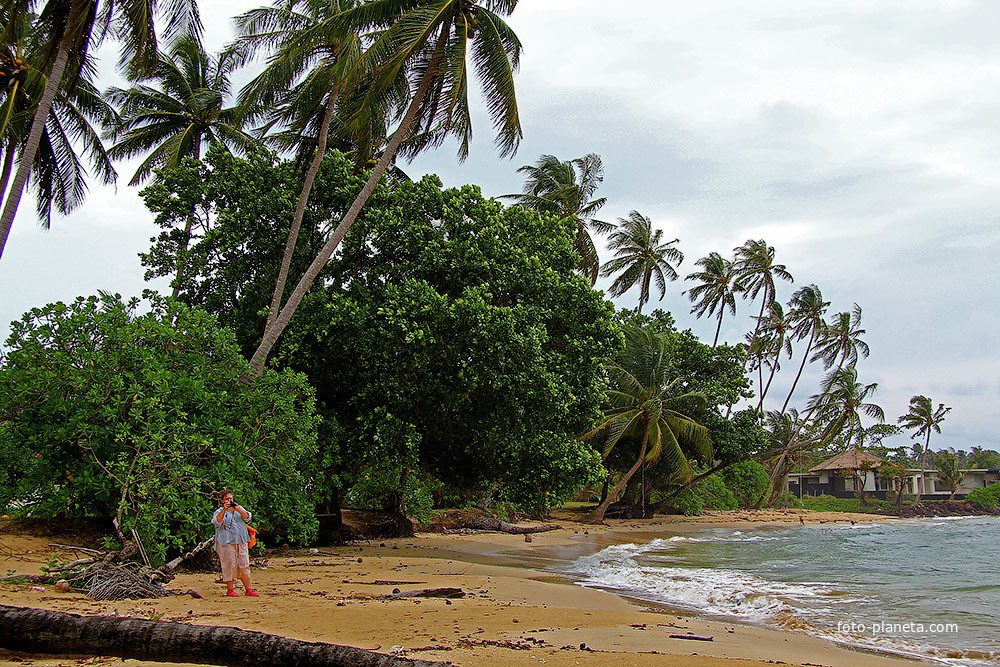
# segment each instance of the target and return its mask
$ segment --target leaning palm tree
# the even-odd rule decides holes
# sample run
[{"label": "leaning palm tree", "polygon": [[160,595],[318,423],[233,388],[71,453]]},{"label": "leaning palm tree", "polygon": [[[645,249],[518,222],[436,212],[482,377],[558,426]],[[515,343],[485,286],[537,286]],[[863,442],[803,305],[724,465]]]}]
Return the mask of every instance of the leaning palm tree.
[{"label": "leaning palm tree", "polygon": [[502,155],[514,154],[522,136],[513,80],[520,58],[521,43],[499,15],[513,12],[517,0],[372,0],[334,16],[329,22],[331,29],[364,33],[373,28],[383,28],[365,52],[354,71],[362,73],[349,106],[355,111],[344,115],[346,130],[369,137],[374,113],[393,109],[403,80],[408,87],[409,95],[401,119],[361,191],[294,288],[250,360],[255,373],[263,372],[264,362],[303,298],[347,233],[404,142],[408,140],[407,156],[443,141],[446,136],[458,137],[460,159],[467,155],[473,129],[468,99],[469,55],[485,96],[487,109],[495,124],[498,147]]},{"label": "leaning palm tree", "polygon": [[294,213],[266,321],[265,330],[273,323],[280,310],[299,233],[311,192],[326,152],[338,105],[353,84],[349,73],[357,66],[361,53],[361,40],[357,32],[344,29],[333,21],[334,17],[359,4],[356,0],[280,0],[273,6],[254,9],[236,18],[236,23],[240,36],[228,50],[244,63],[263,51],[270,51],[267,67],[241,91],[240,100],[250,119],[263,122],[264,132],[282,126],[283,131],[272,136],[271,143],[282,148],[294,147],[299,163],[307,166]]},{"label": "leaning palm tree", "polygon": [[787,488],[787,477],[797,463],[805,461],[810,453],[819,444],[820,439],[808,420],[808,415],[800,416],[797,410],[793,408],[786,412],[768,411],[765,417],[765,428],[767,435],[769,457],[766,461],[770,470],[771,490],[768,503],[773,504],[781,498]]},{"label": "leaning palm tree", "polygon": [[592,217],[607,203],[605,198],[592,198],[603,179],[603,165],[599,155],[591,153],[583,157],[564,162],[551,155],[542,155],[535,164],[522,166],[518,171],[527,175],[522,194],[503,195],[524,207],[553,214],[565,219],[572,220],[576,229],[574,248],[580,257],[579,271],[594,285],[599,275],[600,261],[591,232],[606,234],[615,229],[614,225]]},{"label": "leaning palm tree", "polygon": [[838,370],[846,365],[855,365],[861,356],[868,358],[870,350],[866,342],[860,338],[867,332],[861,326],[861,307],[855,303],[851,312],[838,312],[824,328],[816,347],[812,360],[822,359],[826,370],[836,364]]},{"label": "leaning palm tree", "polygon": [[[117,176],[105,149],[97,125],[107,126],[116,120],[116,113],[90,81],[95,66],[89,61],[73,89],[59,89],[43,131],[29,183],[37,193],[37,213],[44,226],[49,228],[53,209],[65,215],[83,202],[87,189],[87,162],[104,184],[113,184]],[[46,74],[35,67],[43,59],[40,51],[44,46],[37,29],[38,17],[28,16],[18,20],[6,21],[0,33],[0,95],[4,96],[0,105],[0,150],[4,154],[0,171],[0,201],[6,192],[16,156],[26,142],[35,109],[44,89]]]},{"label": "leaning palm tree", "polygon": [[631,327],[626,330],[626,345],[619,357],[607,364],[609,386],[604,414],[596,427],[583,437],[597,439],[601,442],[605,460],[614,449],[628,443],[638,444],[638,455],[634,464],[624,473],[591,515],[591,521],[601,522],[608,508],[642,466],[658,461],[669,463],[677,479],[685,481],[691,477],[691,459],[710,464],[713,454],[709,431],[689,416],[693,410],[705,409],[705,398],[698,394],[678,392],[683,378],[676,378],[667,337],[640,327]]},{"label": "leaning palm tree", "polygon": [[679,277],[671,261],[679,265],[683,260],[684,254],[674,246],[680,239],[663,242],[663,230],[652,230],[652,220],[636,211],[631,211],[627,219],[619,219],[619,224],[610,235],[608,246],[616,256],[603,265],[601,272],[604,276],[619,274],[607,291],[612,296],[620,296],[639,283],[640,291],[637,311],[641,313],[642,306],[650,299],[650,283],[654,280],[660,294],[660,301],[665,295],[667,280],[674,281]]},{"label": "leaning palm tree", "polygon": [[941,424],[944,420],[946,415],[952,408],[939,403],[936,410],[931,399],[923,395],[916,395],[911,397],[907,413],[898,418],[897,423],[901,424],[904,428],[913,430],[911,437],[925,436],[923,450],[920,457],[921,475],[921,483],[914,503],[919,502],[921,493],[926,493],[926,461],[932,432],[941,433]]},{"label": "leaning palm tree", "polygon": [[823,299],[820,289],[815,285],[808,285],[796,291],[789,302],[789,315],[792,325],[792,336],[797,340],[808,339],[800,366],[794,381],[782,407],[782,411],[786,410],[803,372],[806,363],[810,358],[813,345],[818,337],[822,335],[825,325],[823,318],[829,303]]},{"label": "leaning palm tree", "polygon": [[120,120],[108,133],[117,143],[108,150],[113,159],[126,159],[148,153],[128,184],[137,186],[150,177],[155,169],[177,167],[184,158],[200,159],[203,147],[217,141],[228,149],[245,150],[256,143],[253,137],[243,131],[239,108],[224,105],[230,92],[230,76],[235,66],[235,59],[225,54],[214,58],[205,52],[199,40],[191,34],[178,39],[168,54],[160,55],[153,71],[127,89],[112,87],[105,94],[119,108]]},{"label": "leaning palm tree", "polygon": [[790,360],[793,355],[792,340],[794,332],[793,325],[793,319],[787,315],[779,302],[775,301],[771,306],[763,322],[760,323],[760,332],[758,339],[769,341],[765,348],[767,353],[763,360],[770,370],[766,384],[762,383],[757,410],[762,411],[764,401],[776,373],[780,368],[780,359],[783,353]]},{"label": "leaning palm tree", "polygon": [[885,421],[884,411],[879,405],[867,401],[878,389],[878,383],[862,385],[858,380],[856,367],[846,367],[832,372],[824,376],[820,392],[812,396],[808,405],[808,415],[812,415],[815,422],[819,424],[820,446],[826,446],[838,438],[849,447],[853,445],[858,434],[863,432],[863,415],[881,422]]},{"label": "leaning palm tree", "polygon": [[736,291],[744,294],[752,301],[761,295],[762,299],[756,326],[751,337],[751,343],[757,336],[761,320],[766,310],[776,298],[775,278],[791,282],[795,281],[784,265],[775,263],[775,249],[764,241],[751,239],[734,249],[734,269],[736,277]]},{"label": "leaning palm tree", "polygon": [[698,280],[700,284],[685,291],[690,299],[695,304],[690,311],[700,319],[704,315],[712,316],[718,310],[717,325],[713,342],[713,348],[717,345],[725,312],[727,308],[734,317],[736,313],[736,302],[735,297],[738,292],[736,284],[736,268],[733,261],[723,258],[718,252],[711,252],[708,256],[698,260],[695,264],[704,270],[689,274],[685,280]]},{"label": "leaning palm tree", "polygon": [[[119,38],[121,56],[120,64],[134,74],[149,71],[155,66],[158,52],[158,40],[154,22],[160,16],[168,21],[163,32],[168,39],[180,34],[199,32],[200,24],[196,0],[173,0],[158,5],[154,0],[134,0],[124,3],[105,0],[47,0],[38,15],[42,24],[39,31],[46,55],[37,66],[47,77],[33,112],[30,127],[20,153],[18,167],[7,194],[0,220],[0,253],[1,257],[29,175],[34,166],[53,104],[60,90],[71,93],[86,70],[88,50],[96,47],[107,33]],[[6,0],[3,7],[11,17],[26,16],[41,3],[37,0]]]}]

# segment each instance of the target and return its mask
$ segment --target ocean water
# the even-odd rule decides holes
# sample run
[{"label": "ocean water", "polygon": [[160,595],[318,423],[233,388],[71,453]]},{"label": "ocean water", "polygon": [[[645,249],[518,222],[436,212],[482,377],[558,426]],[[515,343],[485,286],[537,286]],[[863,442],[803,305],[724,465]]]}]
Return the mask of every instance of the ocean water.
[{"label": "ocean water", "polygon": [[564,570],[582,585],[615,591],[630,597],[711,616],[802,631],[844,644],[920,658],[936,663],[960,665],[1000,665],[1000,517],[965,517],[944,519],[924,519],[888,524],[846,524],[812,525],[787,529],[713,530],[695,535],[656,539],[648,543],[615,545],[577,559]]}]

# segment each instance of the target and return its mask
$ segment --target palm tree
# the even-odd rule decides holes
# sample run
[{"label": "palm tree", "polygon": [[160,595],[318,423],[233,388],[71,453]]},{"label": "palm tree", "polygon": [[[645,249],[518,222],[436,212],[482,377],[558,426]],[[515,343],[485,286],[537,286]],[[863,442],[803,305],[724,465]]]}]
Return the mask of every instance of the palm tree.
[{"label": "palm tree", "polygon": [[619,219],[619,224],[610,235],[608,247],[616,256],[603,265],[601,272],[605,277],[620,273],[607,292],[612,296],[620,296],[640,282],[640,293],[637,312],[650,298],[650,284],[654,279],[662,300],[665,294],[667,280],[676,280],[678,275],[671,262],[679,265],[683,260],[684,254],[673,246],[679,239],[663,242],[663,230],[653,230],[651,219],[633,210],[627,219]]},{"label": "palm tree", "polygon": [[120,108],[121,119],[108,134],[118,142],[108,151],[113,159],[128,159],[144,153],[150,153],[137,169],[129,184],[135,186],[149,178],[155,169],[177,167],[184,158],[201,159],[202,147],[217,141],[227,148],[245,149],[256,143],[253,138],[242,130],[239,108],[224,106],[230,91],[230,77],[235,65],[235,59],[226,54],[216,57],[208,56],[196,36],[188,35],[178,40],[167,55],[160,55],[153,71],[142,79],[155,85],[138,82],[127,90],[112,86],[105,95]]},{"label": "palm tree", "polygon": [[820,446],[825,446],[831,443],[834,439],[842,437],[847,446],[851,446],[857,433],[863,432],[862,415],[876,420],[880,423],[885,421],[884,410],[877,404],[866,402],[878,389],[877,383],[859,384],[856,367],[846,367],[831,372],[824,377],[820,392],[812,396],[808,405],[808,414],[814,414],[813,419],[822,426],[820,430]]},{"label": "palm tree", "polygon": [[[108,134],[118,142],[108,152],[114,159],[126,159],[145,153],[149,154],[138,167],[129,184],[138,185],[153,175],[155,169],[178,167],[184,158],[201,159],[203,146],[216,142],[228,149],[247,150],[256,141],[241,129],[240,111],[235,107],[225,107],[225,100],[230,91],[230,77],[235,65],[235,59],[225,54],[213,58],[206,53],[197,37],[188,34],[177,41],[168,55],[160,55],[153,71],[142,80],[156,85],[138,82],[127,90],[112,86],[105,95],[120,108],[121,117]],[[186,222],[176,261],[176,273],[172,296],[178,296],[183,277],[183,268],[195,216],[191,214]]]},{"label": "palm tree", "polygon": [[[108,125],[116,119],[115,111],[102,97],[90,80],[95,65],[88,60],[77,84],[70,90],[60,89],[53,101],[50,114],[44,127],[29,182],[37,192],[37,214],[46,228],[50,226],[53,207],[62,214],[67,214],[82,202],[87,191],[85,159],[104,184],[112,184],[117,176],[94,124]],[[40,35],[37,17],[27,16],[17,20],[6,21],[0,33],[0,86],[5,94],[0,110],[0,150],[4,154],[0,173],[0,201],[6,191],[16,155],[23,147],[29,132],[32,116],[43,91],[46,75],[34,65],[42,60]],[[84,156],[77,153],[82,147]]]},{"label": "palm tree", "polygon": [[914,430],[910,437],[925,437],[923,448],[920,458],[921,472],[921,483],[914,503],[919,502],[921,493],[926,493],[926,462],[930,439],[932,432],[941,433],[941,424],[944,420],[947,413],[951,411],[952,407],[947,407],[941,402],[935,410],[931,399],[923,395],[911,396],[908,412],[898,418],[897,422],[905,428]]},{"label": "palm tree", "polygon": [[951,452],[939,452],[935,459],[935,463],[937,470],[937,479],[943,487],[950,492],[949,500],[954,500],[956,492],[961,484],[964,474],[960,468],[958,456]]},{"label": "palm tree", "polygon": [[775,249],[762,240],[751,240],[734,249],[734,268],[736,279],[735,291],[746,294],[751,301],[762,295],[762,300],[756,327],[751,338],[751,344],[756,337],[765,311],[775,299],[775,278],[791,282],[795,281],[784,265],[775,263]]},{"label": "palm tree", "polygon": [[237,17],[236,21],[240,36],[228,50],[244,63],[263,50],[271,50],[267,67],[242,90],[239,100],[251,119],[265,121],[265,131],[276,125],[285,126],[286,131],[276,136],[273,141],[283,147],[290,143],[297,148],[299,164],[308,164],[295,209],[266,321],[265,330],[273,323],[280,310],[291,264],[309,198],[328,146],[330,132],[342,94],[351,87],[350,72],[358,63],[361,53],[361,42],[357,32],[341,30],[331,19],[359,4],[354,0],[280,0],[272,7],[261,7]]},{"label": "palm tree", "polygon": [[852,366],[856,364],[860,356],[867,358],[870,351],[868,346],[861,338],[867,331],[861,327],[861,307],[855,303],[851,312],[840,312],[833,316],[832,321],[825,326],[816,346],[812,360],[822,359],[826,370],[836,364],[838,370],[846,365]]},{"label": "palm tree", "polygon": [[765,428],[768,440],[768,451],[772,455],[767,461],[770,467],[771,491],[768,501],[770,505],[780,499],[787,487],[787,477],[796,464],[806,459],[809,452],[817,446],[820,438],[809,428],[808,417],[801,417],[797,410],[793,408],[786,412],[768,411],[765,420]]},{"label": "palm tree", "polygon": [[829,303],[823,299],[820,289],[815,285],[808,285],[796,291],[789,302],[789,315],[792,325],[792,335],[797,340],[808,339],[800,367],[787,397],[781,410],[785,411],[793,395],[806,363],[809,359],[814,342],[822,335],[825,325],[823,318]]},{"label": "palm tree", "polygon": [[358,127],[372,124],[373,111],[382,112],[393,107],[402,79],[409,85],[409,101],[396,128],[361,191],[301,278],[267,331],[250,363],[259,375],[269,353],[305,295],[346,234],[406,139],[411,141],[408,155],[444,140],[445,136],[458,136],[460,158],[467,156],[472,127],[468,101],[469,55],[486,99],[486,106],[497,131],[497,144],[502,155],[513,155],[522,136],[513,81],[519,61],[521,45],[514,33],[498,14],[509,15],[518,4],[514,0],[373,0],[336,15],[328,23],[334,31],[363,33],[372,27],[385,27],[365,52],[355,70],[365,75],[351,106],[358,112],[345,116],[345,123],[356,132],[363,133]]},{"label": "palm tree", "polygon": [[527,174],[522,194],[504,195],[518,204],[531,209],[554,214],[562,218],[572,220],[576,228],[574,248],[580,258],[579,269],[594,285],[599,275],[600,261],[590,230],[603,234],[611,233],[615,225],[598,220],[593,217],[606,202],[606,198],[591,199],[603,180],[603,165],[599,155],[592,153],[570,161],[562,161],[551,155],[542,155],[535,164],[522,166],[517,172]]},{"label": "palm tree", "polygon": [[662,460],[673,468],[678,479],[685,480],[691,477],[690,458],[709,464],[712,459],[712,445],[708,430],[688,416],[693,409],[704,409],[705,398],[696,393],[677,393],[683,378],[672,377],[674,370],[667,337],[640,327],[626,328],[626,345],[619,357],[607,364],[610,385],[607,394],[607,406],[598,426],[583,437],[602,439],[604,458],[624,442],[639,443],[638,458],[593,512],[590,520],[601,523],[608,508],[641,466]]},{"label": "palm tree", "polygon": [[704,270],[687,275],[686,280],[698,280],[700,284],[685,291],[692,302],[697,302],[691,310],[699,319],[705,315],[712,316],[718,309],[716,333],[713,342],[713,347],[717,346],[724,314],[727,308],[734,317],[736,313],[736,268],[734,262],[722,257],[718,252],[711,252],[708,256],[700,259],[695,263]]},{"label": "palm tree", "polygon": [[[153,0],[134,0],[128,3],[94,0],[48,0],[38,14],[43,25],[39,31],[44,41],[46,57],[38,64],[39,71],[46,73],[47,77],[33,114],[30,128],[20,153],[18,168],[6,197],[0,223],[0,258],[2,253],[28,177],[34,165],[54,101],[60,89],[71,93],[86,70],[88,50],[97,46],[106,34],[113,33],[119,38],[121,54],[120,63],[134,74],[152,69],[156,62],[158,43],[154,21],[159,16],[167,19],[164,35],[169,38],[179,34],[196,33],[201,29],[196,0],[173,0],[159,5]],[[26,16],[39,2],[35,0],[8,0],[3,7],[9,11],[8,16]]]},{"label": "palm tree", "polygon": [[785,314],[784,310],[779,302],[773,301],[764,321],[760,323],[758,340],[766,341],[765,349],[768,355],[762,357],[763,361],[771,368],[766,384],[762,384],[757,410],[762,412],[764,400],[773,380],[776,371],[780,369],[780,358],[783,352],[790,360],[793,355],[792,341],[793,327],[793,321],[790,316]]}]

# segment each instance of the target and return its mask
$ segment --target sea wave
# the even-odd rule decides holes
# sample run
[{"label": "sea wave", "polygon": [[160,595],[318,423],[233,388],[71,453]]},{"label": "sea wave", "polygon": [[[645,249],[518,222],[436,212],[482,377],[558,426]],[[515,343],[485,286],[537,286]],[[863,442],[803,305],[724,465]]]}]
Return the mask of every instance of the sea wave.
[{"label": "sea wave", "polygon": [[758,621],[772,619],[780,612],[791,614],[796,613],[798,605],[788,604],[793,600],[802,602],[824,598],[827,604],[845,604],[858,600],[823,582],[807,583],[786,583],[773,581],[750,573],[718,568],[676,567],[662,566],[663,558],[657,553],[669,550],[676,539],[656,539],[645,545],[625,544],[608,547],[592,555],[579,558],[566,569],[584,586],[608,589],[651,602],[662,603],[706,613]]}]

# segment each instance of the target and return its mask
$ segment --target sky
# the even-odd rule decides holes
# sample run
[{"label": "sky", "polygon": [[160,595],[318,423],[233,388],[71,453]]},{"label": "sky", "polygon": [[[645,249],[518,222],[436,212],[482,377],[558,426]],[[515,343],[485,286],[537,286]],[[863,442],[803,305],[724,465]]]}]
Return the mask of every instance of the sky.
[{"label": "sky", "polygon": [[[500,159],[493,147],[491,123],[480,105],[474,111],[475,136],[470,158],[460,164],[450,143],[402,167],[412,177],[437,172],[447,186],[477,183],[488,197],[520,192],[524,177],[516,169],[548,153],[566,161],[593,152],[602,156],[606,176],[598,195],[609,199],[599,217],[613,222],[637,209],[677,243],[686,258],[677,270],[682,277],[696,270],[695,261],[713,251],[728,256],[748,239],[765,239],[796,280],[778,287],[778,298],[785,303],[796,288],[815,283],[830,303],[830,314],[860,305],[871,355],[858,364],[860,382],[879,384],[875,398],[893,423],[916,393],[952,408],[931,448],[1000,448],[1000,297],[1000,223],[1000,43],[995,38],[1000,2],[963,0],[759,0],[751,4],[719,0],[687,3],[635,0],[624,5],[598,0],[523,0],[508,20],[525,46],[516,82],[524,139],[514,159]],[[136,163],[124,163],[117,188],[93,185],[87,203],[68,217],[54,217],[50,231],[40,229],[30,203],[22,205],[0,264],[0,338],[7,337],[10,322],[32,307],[104,290],[132,296],[149,287],[168,292],[164,282],[146,283],[137,257],[157,231],[135,188],[126,186]],[[261,3],[215,0],[202,4],[208,49],[217,50],[233,36],[230,18]],[[672,311],[679,324],[711,342],[716,321],[694,319],[685,292],[694,283],[669,283],[665,298],[650,305]],[[740,301],[736,317],[724,321],[722,339],[737,343],[752,326],[757,307]],[[781,407],[802,353],[801,344],[795,358],[783,365],[764,407]],[[801,407],[817,391],[823,368],[813,363],[801,381],[791,404]],[[121,85],[114,72],[115,48],[102,48],[102,84]],[[615,300],[620,307],[635,307],[637,290]],[[908,445],[911,438],[901,435],[885,444]]]}]

